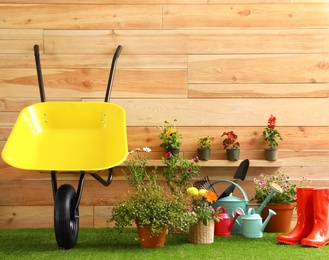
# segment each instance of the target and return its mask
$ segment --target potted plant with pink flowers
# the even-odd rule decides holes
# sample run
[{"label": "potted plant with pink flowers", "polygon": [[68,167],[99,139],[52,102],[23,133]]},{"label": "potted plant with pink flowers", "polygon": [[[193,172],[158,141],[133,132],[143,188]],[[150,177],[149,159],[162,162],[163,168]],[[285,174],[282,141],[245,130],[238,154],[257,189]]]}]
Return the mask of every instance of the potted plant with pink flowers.
[{"label": "potted plant with pink flowers", "polygon": [[[269,202],[261,213],[262,218],[266,219],[268,214],[268,210],[271,209],[275,211],[276,215],[272,217],[265,228],[265,232],[287,232],[290,230],[293,213],[293,209],[296,207],[297,193],[297,184],[291,181],[289,176],[287,175],[281,169],[277,171],[277,173],[272,175],[261,173],[259,178],[254,178],[254,182],[255,194],[254,200],[258,203],[262,203],[271,192],[271,188],[270,183],[274,183],[278,185],[282,188],[283,192],[281,193],[277,193],[271,198]],[[312,181],[303,176],[299,182],[299,187],[306,187]]]}]

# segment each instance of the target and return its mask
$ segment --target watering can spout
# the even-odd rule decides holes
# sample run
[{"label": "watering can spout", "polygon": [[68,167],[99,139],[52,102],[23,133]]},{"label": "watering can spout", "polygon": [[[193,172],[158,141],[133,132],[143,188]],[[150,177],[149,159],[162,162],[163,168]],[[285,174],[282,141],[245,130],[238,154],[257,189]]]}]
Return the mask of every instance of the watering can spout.
[{"label": "watering can spout", "polygon": [[244,214],[242,209],[239,209],[239,208],[235,210],[235,214],[229,225],[228,229],[231,230],[233,226],[236,221],[236,219],[240,216]]},{"label": "watering can spout", "polygon": [[256,211],[257,214],[260,214],[261,212],[273,196],[276,193],[282,193],[283,191],[282,189],[278,184],[274,183],[270,183],[271,191],[263,202]]},{"label": "watering can spout", "polygon": [[264,229],[273,215],[276,215],[276,212],[270,209],[269,208],[269,213],[266,219],[263,223],[261,229],[262,233],[264,230]]}]

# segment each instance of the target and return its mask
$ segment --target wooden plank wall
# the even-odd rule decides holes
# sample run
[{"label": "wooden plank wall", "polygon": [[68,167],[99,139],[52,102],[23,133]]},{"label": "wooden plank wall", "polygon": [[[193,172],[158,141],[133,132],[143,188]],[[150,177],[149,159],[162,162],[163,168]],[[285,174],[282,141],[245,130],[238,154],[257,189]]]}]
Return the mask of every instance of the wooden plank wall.
[{"label": "wooden plank wall", "polygon": [[[263,150],[266,146],[261,134],[269,116],[273,113],[277,118],[277,128],[285,139],[279,143],[279,156],[283,163],[283,169],[296,183],[302,175],[312,179],[314,186],[329,186],[329,98],[329,2],[324,0],[125,0],[0,0],[0,150],[4,146],[20,110],[24,107],[39,101],[39,97],[32,45],[39,44],[41,51],[41,59],[47,100],[74,101],[103,100],[113,53],[119,43],[124,47],[118,62],[111,98],[112,102],[122,105],[127,111],[129,149],[147,146],[153,150],[152,158],[160,158],[164,151],[160,148],[159,131],[156,127],[166,120],[178,119],[178,129],[183,135],[182,156],[191,156],[195,154],[198,137],[209,134],[212,138],[212,159],[225,159],[220,136],[223,131],[233,130],[238,134],[241,147],[241,159],[263,159]],[[49,174],[16,169],[9,166],[0,159],[0,228],[33,227],[53,227],[53,202]],[[104,227],[112,205],[127,191],[128,187],[122,176],[120,169],[116,169],[114,180],[110,187],[105,187],[89,177],[85,184],[80,209],[82,227]],[[208,175],[212,180],[232,178],[235,167],[202,168],[202,176]],[[273,173],[277,168],[249,168],[247,179],[241,184],[252,199],[253,193],[252,180],[262,172]],[[59,174],[59,184],[70,183],[77,186],[78,174]]]}]

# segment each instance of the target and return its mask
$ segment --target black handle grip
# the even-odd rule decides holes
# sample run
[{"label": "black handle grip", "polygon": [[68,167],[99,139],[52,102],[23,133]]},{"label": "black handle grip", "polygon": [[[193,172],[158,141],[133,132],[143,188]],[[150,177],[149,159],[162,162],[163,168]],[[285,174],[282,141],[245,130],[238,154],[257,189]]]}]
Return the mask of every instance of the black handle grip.
[{"label": "black handle grip", "polygon": [[46,101],[44,89],[42,74],[41,67],[39,51],[39,47],[38,45],[34,45],[34,51],[36,67],[38,80],[39,88],[39,90],[41,102],[45,102]]},{"label": "black handle grip", "polygon": [[104,102],[109,102],[114,77],[116,64],[118,58],[123,48],[121,45],[118,45],[118,46],[113,56],[112,61],[110,73],[108,81],[108,83]]},{"label": "black handle grip", "polygon": [[117,59],[119,57],[123,48],[120,44],[117,48],[115,54],[114,55]]}]

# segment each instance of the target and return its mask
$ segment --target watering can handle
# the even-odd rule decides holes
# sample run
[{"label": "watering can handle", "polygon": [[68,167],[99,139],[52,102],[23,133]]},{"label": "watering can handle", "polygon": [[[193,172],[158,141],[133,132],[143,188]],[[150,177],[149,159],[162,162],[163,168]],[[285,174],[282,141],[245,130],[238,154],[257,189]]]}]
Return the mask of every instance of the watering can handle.
[{"label": "watering can handle", "polygon": [[222,213],[226,213],[226,211],[224,207],[223,206],[219,206],[216,208],[216,212],[220,212],[221,209]]},{"label": "watering can handle", "polygon": [[207,188],[209,189],[215,185],[215,184],[223,182],[227,182],[236,186],[240,191],[243,194],[244,200],[248,202],[249,201],[248,198],[247,194],[245,192],[242,188],[241,186],[234,182],[229,180],[219,180],[217,181],[216,181],[210,184],[211,185]]},{"label": "watering can handle", "polygon": [[248,215],[250,215],[256,213],[255,209],[253,208],[249,208],[248,211]]}]

